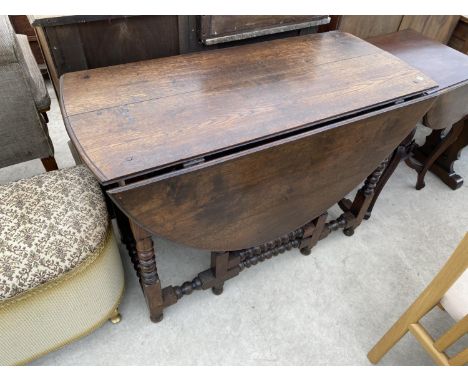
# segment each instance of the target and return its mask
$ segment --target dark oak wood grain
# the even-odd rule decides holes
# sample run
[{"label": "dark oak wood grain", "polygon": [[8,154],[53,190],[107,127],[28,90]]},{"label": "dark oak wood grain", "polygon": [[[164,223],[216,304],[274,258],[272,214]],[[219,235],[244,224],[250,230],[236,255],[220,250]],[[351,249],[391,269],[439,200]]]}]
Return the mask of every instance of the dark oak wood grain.
[{"label": "dark oak wood grain", "polygon": [[283,39],[237,47],[66,74],[62,79],[62,106],[68,131],[81,156],[103,185],[230,148],[236,147],[300,128],[310,126],[416,94],[437,86],[431,79],[389,54],[342,31]]},{"label": "dark oak wood grain", "polygon": [[108,191],[113,200],[131,219],[156,234],[193,247],[222,251],[241,249],[263,243],[301,226],[324,212],[353,189],[382,162],[413,128],[417,121],[427,110],[434,100],[430,97],[423,101],[415,101],[367,116],[317,129],[238,154],[233,158],[226,157],[209,163],[117,188]]},{"label": "dark oak wood grain", "polygon": [[[124,241],[131,254],[153,321],[161,320],[163,309],[196,290],[212,289],[215,294],[221,294],[225,282],[246,269],[293,248],[299,248],[304,255],[321,239],[338,229],[350,236],[361,223],[372,201],[376,187],[388,163],[392,151],[410,132],[435,99],[435,93],[426,94],[438,85],[422,73],[376,47],[345,33],[330,32],[213,51],[72,73],[62,77],[61,105],[68,131],[81,156],[100,181],[112,201]],[[151,237],[153,233],[187,245],[212,251],[211,267],[178,286],[161,287]],[[343,215],[327,222],[327,210],[363,182],[353,202],[342,202]]]}]

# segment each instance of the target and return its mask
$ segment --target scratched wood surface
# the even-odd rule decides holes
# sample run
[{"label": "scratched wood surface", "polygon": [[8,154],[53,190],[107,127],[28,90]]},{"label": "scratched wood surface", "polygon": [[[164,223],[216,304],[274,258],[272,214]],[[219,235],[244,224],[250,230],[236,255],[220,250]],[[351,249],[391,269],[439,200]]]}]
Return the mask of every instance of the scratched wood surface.
[{"label": "scratched wood surface", "polygon": [[171,57],[65,74],[62,78],[61,103],[67,129],[81,156],[102,183],[107,184],[229,148],[235,147],[299,128],[326,121],[428,89],[438,85],[432,80],[388,53],[349,34],[335,31],[321,34],[302,36],[206,52]]},{"label": "scratched wood surface", "polygon": [[107,192],[119,208],[135,222],[157,235],[194,247],[220,251],[241,249],[267,242],[296,229],[323,213],[362,182],[392,151],[411,131],[433,102],[434,95],[421,101],[417,100],[366,116],[320,128],[257,148],[251,152],[238,153],[232,158],[223,158],[217,163],[202,164],[192,168],[112,189]]}]

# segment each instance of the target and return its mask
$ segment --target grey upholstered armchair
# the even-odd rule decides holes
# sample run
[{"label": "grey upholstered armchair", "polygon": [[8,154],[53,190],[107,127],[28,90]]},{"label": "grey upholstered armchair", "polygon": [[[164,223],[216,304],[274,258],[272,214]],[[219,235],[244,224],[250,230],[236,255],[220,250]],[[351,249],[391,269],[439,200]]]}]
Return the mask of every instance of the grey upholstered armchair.
[{"label": "grey upholstered armchair", "polygon": [[16,35],[7,16],[0,15],[0,168],[29,160],[40,158],[47,171],[56,169],[57,165],[53,156],[54,149],[47,130],[47,117],[46,113],[50,108],[50,99],[41,74],[30,48],[27,37],[23,35]]}]

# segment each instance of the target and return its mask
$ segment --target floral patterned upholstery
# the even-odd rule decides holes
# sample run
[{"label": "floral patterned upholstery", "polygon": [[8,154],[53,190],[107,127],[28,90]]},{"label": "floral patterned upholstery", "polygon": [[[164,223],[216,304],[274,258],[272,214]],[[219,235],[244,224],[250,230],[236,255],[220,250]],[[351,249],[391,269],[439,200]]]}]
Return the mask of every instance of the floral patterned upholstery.
[{"label": "floral patterned upholstery", "polygon": [[40,285],[56,279],[80,264],[100,247],[105,240],[109,221],[105,204],[101,189],[89,170],[81,165],[70,169],[50,172],[5,185],[0,185],[0,303],[18,296]]}]

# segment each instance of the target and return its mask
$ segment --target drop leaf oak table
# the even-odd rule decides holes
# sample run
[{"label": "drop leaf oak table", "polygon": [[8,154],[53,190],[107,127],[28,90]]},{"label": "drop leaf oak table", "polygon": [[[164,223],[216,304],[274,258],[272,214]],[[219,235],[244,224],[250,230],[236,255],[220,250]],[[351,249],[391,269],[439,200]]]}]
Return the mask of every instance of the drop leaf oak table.
[{"label": "drop leaf oak table", "polygon": [[[130,253],[153,321],[162,319],[163,309],[196,290],[211,288],[215,294],[220,294],[226,281],[245,269],[294,247],[307,255],[316,242],[339,228],[350,236],[361,222],[373,197],[373,190],[393,151],[412,130],[436,98],[437,82],[394,56],[352,35],[334,32],[295,37],[211,51],[175,56],[65,74],[61,79],[61,106],[67,130],[81,158],[100,182],[114,208],[122,238]],[[189,246],[211,251],[211,267],[180,286],[162,286],[157,270],[152,235],[158,235]],[[337,219],[327,221],[327,210],[364,181],[352,203],[339,203],[344,211]]]}]

